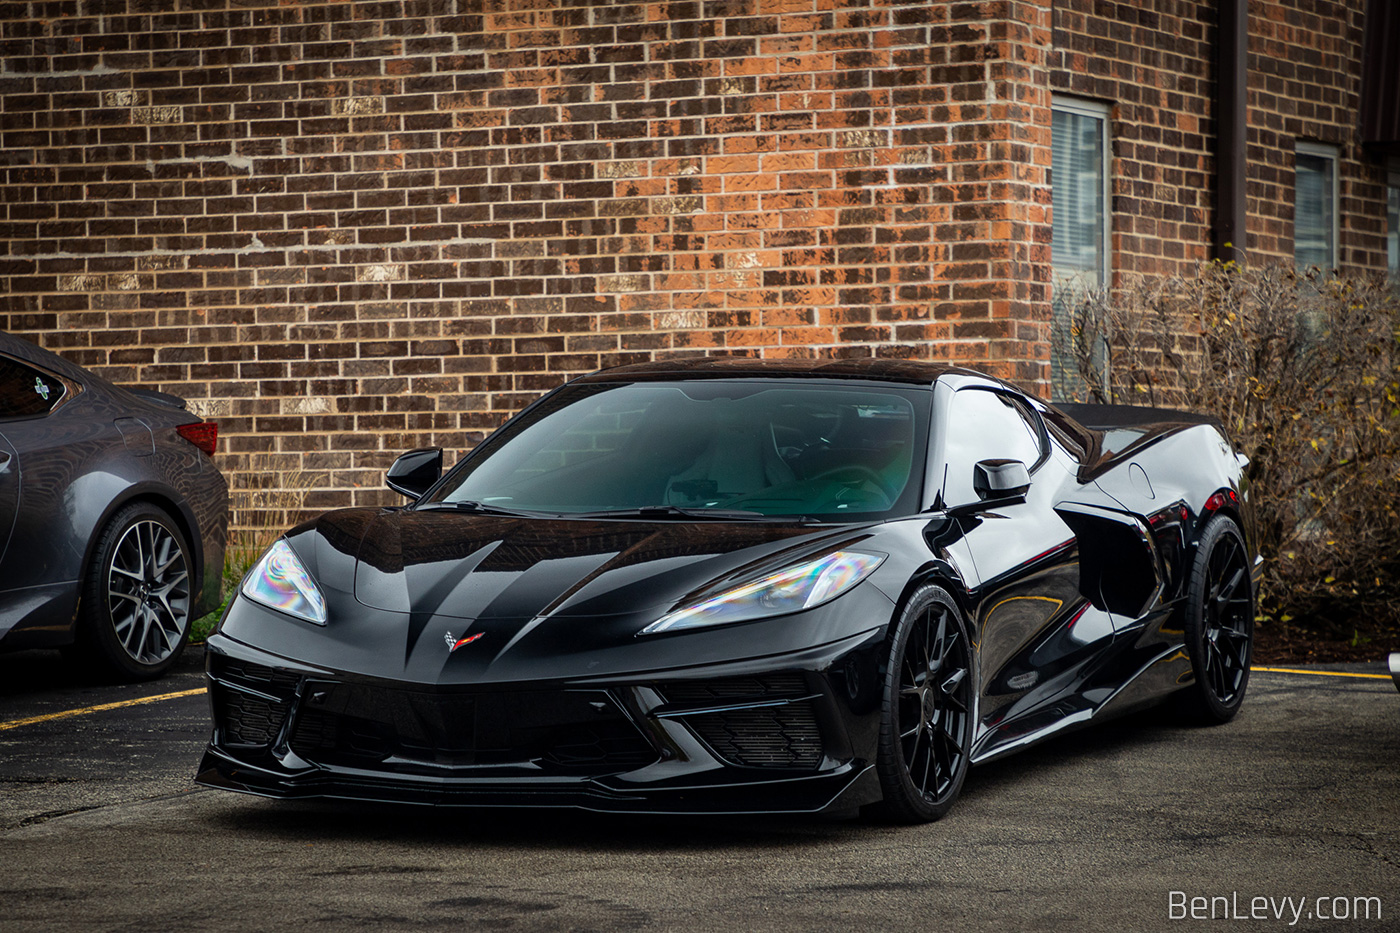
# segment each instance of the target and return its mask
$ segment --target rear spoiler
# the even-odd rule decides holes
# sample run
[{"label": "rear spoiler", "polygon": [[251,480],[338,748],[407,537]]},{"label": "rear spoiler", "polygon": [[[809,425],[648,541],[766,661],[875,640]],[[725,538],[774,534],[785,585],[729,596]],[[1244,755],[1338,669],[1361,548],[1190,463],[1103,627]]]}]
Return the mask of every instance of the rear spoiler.
[{"label": "rear spoiler", "polygon": [[1100,431],[1118,427],[1142,426],[1156,424],[1204,424],[1221,428],[1219,421],[1213,416],[1187,411],[1141,406],[1068,403],[1057,403],[1055,407],[1086,427]]},{"label": "rear spoiler", "polygon": [[142,399],[167,407],[179,410],[188,410],[187,402],[182,398],[168,393],[137,387],[123,386],[125,390]]}]

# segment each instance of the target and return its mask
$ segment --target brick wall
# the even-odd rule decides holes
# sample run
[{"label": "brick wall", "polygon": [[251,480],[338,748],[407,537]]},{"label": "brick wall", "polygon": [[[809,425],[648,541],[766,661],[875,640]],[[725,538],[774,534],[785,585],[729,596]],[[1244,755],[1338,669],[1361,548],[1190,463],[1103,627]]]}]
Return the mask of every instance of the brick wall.
[{"label": "brick wall", "polygon": [[1247,191],[1252,257],[1293,262],[1293,204],[1295,143],[1300,140],[1332,144],[1339,148],[1340,197],[1338,258],[1342,268],[1352,271],[1385,269],[1385,173],[1383,163],[1361,150],[1358,132],[1365,0],[1272,0],[1250,6],[1250,47],[1248,156],[1251,170]]},{"label": "brick wall", "polygon": [[[1146,4],[1110,4],[1095,0],[1056,0],[1051,78],[1054,91],[1111,104],[1113,269],[1115,273],[1178,274],[1211,257],[1215,161],[1215,55],[1217,3],[1206,0],[1159,0]],[[1385,269],[1384,164],[1359,146],[1358,127],[1365,0],[1255,0],[1249,6],[1247,170],[1248,260],[1293,264],[1294,152],[1298,139],[1339,146],[1341,187],[1339,260],[1344,271],[1377,271]]]},{"label": "brick wall", "polygon": [[464,449],[529,400],[575,373],[667,354],[894,355],[956,360],[1036,384],[1046,374],[1050,0],[976,3],[839,0],[715,0],[667,3],[583,3],[570,0],[394,0],[382,3],[199,2],[172,13],[157,0],[0,3],[0,210],[2,328],[27,336],[119,382],[142,382],[184,395],[221,423],[223,467],[253,486],[307,486],[305,508],[392,501],[381,474],[396,452],[420,445]]},{"label": "brick wall", "polygon": [[1121,271],[1182,275],[1209,258],[1214,202],[1215,4],[1166,0],[1142,5],[1106,4],[1096,0],[1057,0],[1054,20],[1053,91],[1111,104],[1112,269]]},{"label": "brick wall", "polygon": [[[1044,389],[1048,362],[1051,89],[1112,104],[1114,270],[1155,274],[1187,271],[1208,255],[1213,205],[1215,3],[1204,0],[1105,3],[1100,0],[690,0],[666,4],[556,0],[391,0],[385,3],[200,0],[171,13],[159,0],[0,3],[0,323],[112,378],[181,393],[222,424],[222,463],[241,492],[239,522],[257,524],[257,506],[284,500],[312,508],[393,501],[381,473],[399,450],[435,444],[460,452],[535,396],[578,372],[670,354],[901,355],[965,362]],[[1382,172],[1355,144],[1362,0],[1255,0],[1251,5],[1249,248],[1253,259],[1292,261],[1293,141],[1303,137],[1342,145],[1342,264],[1353,269],[1383,265]]]}]

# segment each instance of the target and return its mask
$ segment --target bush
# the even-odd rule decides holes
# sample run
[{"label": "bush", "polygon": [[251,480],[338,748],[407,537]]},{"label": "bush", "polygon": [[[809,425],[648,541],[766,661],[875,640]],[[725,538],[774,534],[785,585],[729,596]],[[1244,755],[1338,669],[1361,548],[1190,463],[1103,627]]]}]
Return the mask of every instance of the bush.
[{"label": "bush", "polygon": [[1261,615],[1333,636],[1354,637],[1357,629],[1400,627],[1400,366],[1400,307],[1393,286],[1382,281],[1215,263],[1204,266],[1195,277],[1133,281],[1114,291],[1076,291],[1065,306],[1069,323],[1056,331],[1057,354],[1068,362],[1071,400],[1186,408],[1217,416],[1250,459],[1251,495],[1258,509],[1265,573]]}]

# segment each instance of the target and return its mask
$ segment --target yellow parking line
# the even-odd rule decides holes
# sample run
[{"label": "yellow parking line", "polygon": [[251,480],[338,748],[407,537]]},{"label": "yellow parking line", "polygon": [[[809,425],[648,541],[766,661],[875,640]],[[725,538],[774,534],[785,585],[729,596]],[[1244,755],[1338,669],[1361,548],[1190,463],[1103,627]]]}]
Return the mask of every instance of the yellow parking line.
[{"label": "yellow parking line", "polygon": [[1250,671],[1257,672],[1282,673],[1306,675],[1391,680],[1391,675],[1386,674],[1357,673],[1266,667],[1252,667]]},{"label": "yellow parking line", "polygon": [[11,729],[33,724],[118,708],[145,704],[206,693],[206,688],[201,688],[96,705],[84,708],[68,710],[0,723],[0,731]]},{"label": "yellow parking line", "polygon": [[[66,718],[113,709],[146,704],[205,693],[205,688],[200,688],[97,705],[4,722],[0,722],[0,731]],[[1393,679],[1390,675],[1265,667],[1251,667],[1252,672],[1258,672],[1389,680]]]}]

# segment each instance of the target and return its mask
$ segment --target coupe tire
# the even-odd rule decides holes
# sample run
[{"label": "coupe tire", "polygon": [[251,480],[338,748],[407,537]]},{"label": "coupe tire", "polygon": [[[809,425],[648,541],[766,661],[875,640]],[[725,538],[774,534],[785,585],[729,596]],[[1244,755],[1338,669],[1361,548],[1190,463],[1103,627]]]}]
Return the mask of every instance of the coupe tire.
[{"label": "coupe tire", "polygon": [[1233,719],[1242,704],[1248,683],[1254,627],[1255,607],[1247,551],[1242,533],[1234,521],[1219,515],[1206,524],[1194,557],[1185,609],[1184,634],[1196,682],[1181,695],[1181,710],[1187,719],[1206,724],[1220,724]]},{"label": "coupe tire", "polygon": [[916,823],[938,820],[950,810],[961,790],[969,767],[976,691],[972,648],[966,625],[954,600],[940,587],[927,586],[913,593],[898,619],[891,640],[883,686],[882,710],[877,769],[884,797],[873,809],[875,814],[895,822]]},{"label": "coupe tire", "polygon": [[188,640],[194,599],[191,574],[191,551],[182,531],[163,509],[140,501],[122,508],[108,521],[98,537],[83,580],[75,650],[95,669],[123,680],[144,680],[160,676],[178,659]]}]

